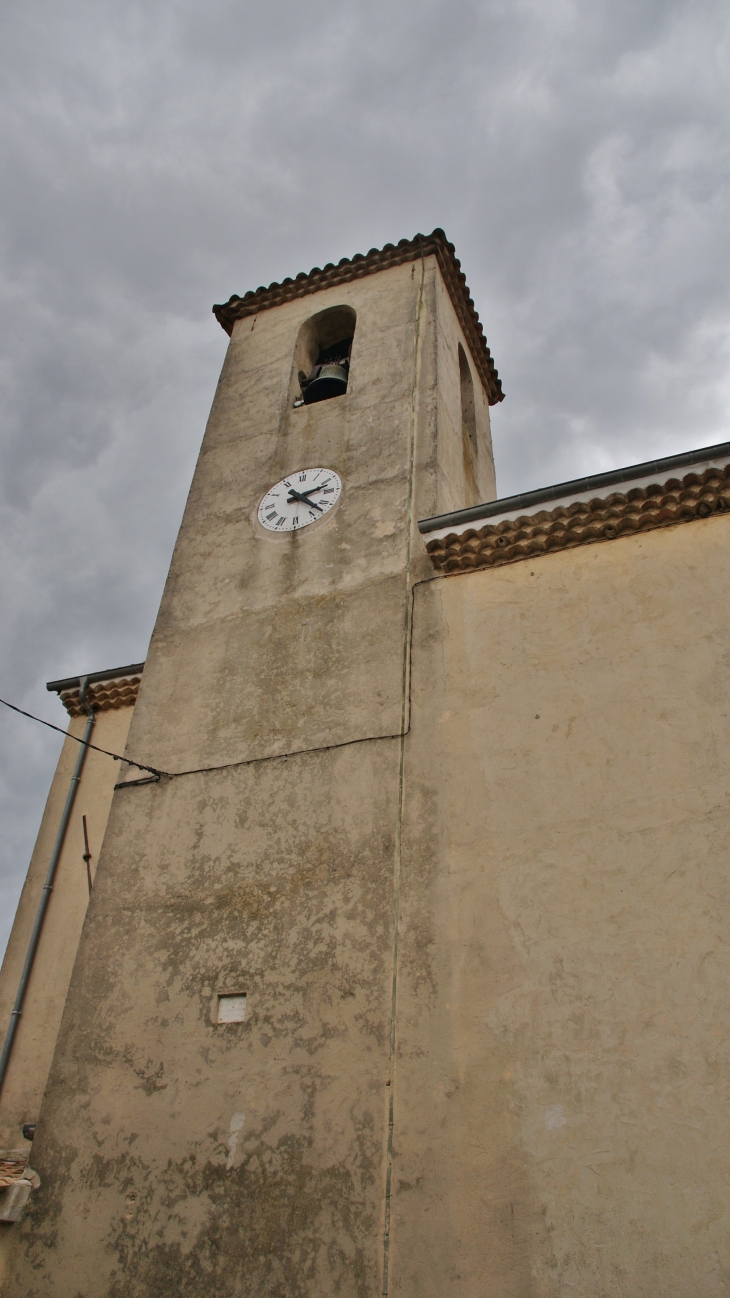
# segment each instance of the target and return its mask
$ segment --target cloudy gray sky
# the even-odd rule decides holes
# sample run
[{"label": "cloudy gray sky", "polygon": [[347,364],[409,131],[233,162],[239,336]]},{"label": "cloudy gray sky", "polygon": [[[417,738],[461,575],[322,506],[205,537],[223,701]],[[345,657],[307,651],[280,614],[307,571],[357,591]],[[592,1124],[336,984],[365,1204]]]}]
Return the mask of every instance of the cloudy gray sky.
[{"label": "cloudy gray sky", "polygon": [[[485,0],[143,0],[4,0],[1,12],[0,142],[1,190],[0,695],[63,725],[64,711],[43,689],[47,679],[143,659],[227,338],[209,312],[215,300],[441,225],[456,246],[508,395],[493,417],[500,495],[730,438],[729,103],[729,7],[716,0]],[[0,719],[1,870],[0,950],[4,944],[60,744],[54,734],[6,712]]]}]

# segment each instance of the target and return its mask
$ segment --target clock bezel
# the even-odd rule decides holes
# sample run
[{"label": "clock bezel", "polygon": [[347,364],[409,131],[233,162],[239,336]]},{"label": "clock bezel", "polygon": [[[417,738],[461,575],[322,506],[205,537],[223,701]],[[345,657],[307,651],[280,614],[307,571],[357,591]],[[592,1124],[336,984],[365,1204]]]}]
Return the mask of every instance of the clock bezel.
[{"label": "clock bezel", "polygon": [[[300,465],[271,484],[266,489],[257,499],[253,512],[254,530],[258,536],[280,540],[310,533],[323,527],[337,512],[344,494],[344,481],[342,473],[330,465],[315,464],[313,465]],[[340,485],[339,493],[336,500],[323,515],[296,528],[280,531],[269,528],[259,519],[259,510],[268,493],[280,484],[285,485],[288,479],[294,479],[295,475],[304,472],[310,472],[318,469],[322,469],[336,476]]]}]

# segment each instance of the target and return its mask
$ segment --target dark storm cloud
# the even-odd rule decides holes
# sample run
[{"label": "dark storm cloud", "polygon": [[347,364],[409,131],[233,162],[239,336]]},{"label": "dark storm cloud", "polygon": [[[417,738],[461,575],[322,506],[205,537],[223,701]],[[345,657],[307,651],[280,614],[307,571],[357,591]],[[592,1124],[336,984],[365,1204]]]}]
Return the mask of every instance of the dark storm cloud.
[{"label": "dark storm cloud", "polygon": [[[124,2],[27,2],[4,8],[0,160],[3,174],[0,289],[2,414],[0,683],[5,696],[59,721],[60,707],[43,690],[44,679],[143,658],[226,341],[209,313],[212,301],[441,224],[457,247],[509,396],[493,417],[501,493],[728,438],[728,10],[719,3],[624,2],[372,0],[368,3]],[[5,932],[27,861],[58,746],[52,736],[9,714],[1,717]]]}]

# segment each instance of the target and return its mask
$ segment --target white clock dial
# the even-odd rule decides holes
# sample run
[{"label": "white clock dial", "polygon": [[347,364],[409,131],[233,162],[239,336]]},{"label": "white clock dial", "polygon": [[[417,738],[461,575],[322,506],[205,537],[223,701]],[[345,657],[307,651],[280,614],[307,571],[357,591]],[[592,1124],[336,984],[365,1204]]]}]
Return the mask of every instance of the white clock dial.
[{"label": "white clock dial", "polygon": [[310,468],[296,471],[271,487],[262,498],[258,508],[258,518],[263,527],[272,532],[286,532],[300,529],[316,521],[330,511],[339,498],[342,490],[341,479],[337,473],[328,468]]}]

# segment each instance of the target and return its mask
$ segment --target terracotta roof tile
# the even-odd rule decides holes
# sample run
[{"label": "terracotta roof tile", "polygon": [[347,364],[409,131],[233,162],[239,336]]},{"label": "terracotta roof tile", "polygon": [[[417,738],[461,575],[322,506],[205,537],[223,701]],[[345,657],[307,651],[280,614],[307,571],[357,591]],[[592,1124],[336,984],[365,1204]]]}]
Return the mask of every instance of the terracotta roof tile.
[{"label": "terracotta roof tile", "polygon": [[[91,683],[87,686],[86,698],[96,711],[112,710],[124,707],[133,706],[137,698],[141,677],[138,673],[132,676]],[[59,696],[71,717],[85,715],[85,710],[81,704],[79,687],[78,686],[65,690],[59,691]]]},{"label": "terracotta roof tile", "polygon": [[605,497],[579,501],[473,529],[469,529],[429,541],[426,547],[436,568],[446,573],[498,566],[558,550],[619,537],[730,512],[730,464],[724,467],[713,467],[701,472],[612,493]]},{"label": "terracotta roof tile", "polygon": [[491,404],[503,401],[504,394],[481,324],[453,246],[447,239],[443,230],[437,228],[428,236],[417,234],[413,240],[402,239],[397,245],[387,244],[381,249],[372,249],[366,254],[358,254],[351,259],[344,258],[336,265],[329,263],[323,268],[315,267],[309,272],[247,292],[243,297],[233,294],[227,303],[214,305],[212,310],[222,327],[230,336],[236,321],[297,298],[430,255],[435,255],[458,318]]},{"label": "terracotta roof tile", "polygon": [[28,1162],[28,1153],[23,1150],[0,1150],[0,1189],[7,1188],[22,1178]]}]

